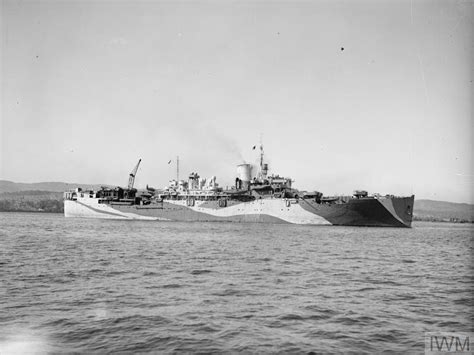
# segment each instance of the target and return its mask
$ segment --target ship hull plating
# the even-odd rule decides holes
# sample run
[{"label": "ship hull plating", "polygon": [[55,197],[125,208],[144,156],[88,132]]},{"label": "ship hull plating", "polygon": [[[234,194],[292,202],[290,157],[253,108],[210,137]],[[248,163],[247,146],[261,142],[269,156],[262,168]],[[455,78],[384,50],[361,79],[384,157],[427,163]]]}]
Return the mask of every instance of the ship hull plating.
[{"label": "ship hull plating", "polygon": [[411,223],[414,200],[414,196],[409,197],[390,197],[351,199],[344,203],[319,203],[312,199],[291,199],[277,198],[259,199],[248,202],[228,200],[223,205],[220,200],[211,201],[185,200],[167,200],[146,205],[140,205],[120,203],[102,203],[98,198],[79,197],[75,200],[65,200],[65,217],[76,217],[115,219],[159,220],[163,221],[240,222],[285,223],[312,225],[368,226],[391,227],[410,227]]}]

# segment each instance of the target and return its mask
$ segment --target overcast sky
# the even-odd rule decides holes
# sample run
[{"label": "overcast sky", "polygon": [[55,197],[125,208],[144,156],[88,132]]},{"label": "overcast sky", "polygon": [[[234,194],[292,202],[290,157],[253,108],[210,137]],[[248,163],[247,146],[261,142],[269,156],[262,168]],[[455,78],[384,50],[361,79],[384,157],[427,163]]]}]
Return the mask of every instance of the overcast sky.
[{"label": "overcast sky", "polygon": [[262,137],[271,172],[294,178],[294,187],[321,191],[325,194],[349,194],[355,189],[458,202],[473,202],[473,122],[472,105],[473,1],[378,1],[208,1],[204,2],[148,1],[2,1],[1,50],[1,179],[19,182],[56,181],[126,185],[129,173],[139,158],[143,159],[136,181],[139,188],[148,184],[160,188],[176,175],[176,164],[167,162],[180,156],[181,178],[195,170],[205,177],[215,175],[222,186],[233,184],[236,163],[253,162],[259,157],[252,148]]}]

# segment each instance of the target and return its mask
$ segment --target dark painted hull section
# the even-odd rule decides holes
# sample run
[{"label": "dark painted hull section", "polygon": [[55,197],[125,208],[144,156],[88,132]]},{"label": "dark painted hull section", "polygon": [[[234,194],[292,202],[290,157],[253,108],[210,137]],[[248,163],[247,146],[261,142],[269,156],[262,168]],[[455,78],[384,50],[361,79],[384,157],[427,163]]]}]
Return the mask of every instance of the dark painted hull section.
[{"label": "dark painted hull section", "polygon": [[300,202],[301,206],[305,209],[319,215],[327,220],[333,225],[356,226],[370,226],[393,227],[411,227],[412,215],[414,200],[414,196],[409,197],[395,197],[388,199],[376,199],[372,198],[362,199],[350,199],[347,203],[329,204],[318,204],[314,201],[304,200]]}]

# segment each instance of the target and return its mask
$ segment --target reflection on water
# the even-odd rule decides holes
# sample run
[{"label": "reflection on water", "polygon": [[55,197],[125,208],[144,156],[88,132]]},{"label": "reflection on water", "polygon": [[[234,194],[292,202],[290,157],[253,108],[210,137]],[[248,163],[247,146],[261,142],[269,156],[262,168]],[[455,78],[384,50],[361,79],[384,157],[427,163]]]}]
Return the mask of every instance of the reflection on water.
[{"label": "reflection on water", "polygon": [[473,229],[470,225],[415,223],[413,229],[366,228],[224,223],[183,223],[65,219],[60,215],[2,213],[0,217],[2,227],[0,242],[3,310],[0,314],[0,353],[24,353],[26,349],[34,349],[39,353],[71,351],[83,352],[120,351],[150,352],[154,351],[249,352],[337,352],[424,351],[424,333],[440,331],[472,332],[474,279],[472,275]]}]

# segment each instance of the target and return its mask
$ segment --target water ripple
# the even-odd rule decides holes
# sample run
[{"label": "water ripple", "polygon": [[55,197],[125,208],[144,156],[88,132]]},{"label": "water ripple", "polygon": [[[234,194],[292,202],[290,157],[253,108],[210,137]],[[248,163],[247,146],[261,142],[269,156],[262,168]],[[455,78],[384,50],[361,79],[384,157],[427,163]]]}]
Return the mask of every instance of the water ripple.
[{"label": "water ripple", "polygon": [[42,353],[150,353],[237,353],[302,353],[306,354],[408,352],[423,353],[425,331],[472,332],[474,279],[473,274],[473,228],[467,225],[417,223],[411,230],[254,224],[138,222],[73,219],[65,219],[61,215],[1,213],[0,258],[2,310],[0,314],[0,351],[21,345],[23,350],[41,349]]}]

